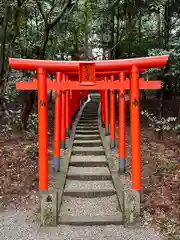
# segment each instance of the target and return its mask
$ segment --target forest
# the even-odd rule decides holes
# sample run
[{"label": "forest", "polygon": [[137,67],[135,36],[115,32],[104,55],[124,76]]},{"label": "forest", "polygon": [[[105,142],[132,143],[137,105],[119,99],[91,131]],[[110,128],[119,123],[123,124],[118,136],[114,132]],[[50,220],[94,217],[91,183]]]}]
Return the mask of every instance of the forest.
[{"label": "forest", "polygon": [[[29,159],[35,159],[37,151],[36,141],[37,135],[37,121],[36,91],[25,92],[16,90],[15,81],[31,81],[35,72],[16,71],[9,68],[8,57],[21,58],[63,60],[93,60],[122,59],[166,54],[170,56],[167,66],[163,69],[150,69],[144,73],[144,79],[149,80],[156,79],[164,81],[163,88],[155,91],[140,90],[141,99],[142,149],[142,158],[143,164],[142,177],[152,179],[144,182],[144,209],[147,220],[158,227],[172,239],[178,240],[180,236],[178,228],[180,221],[180,194],[178,182],[180,178],[180,74],[180,2],[176,0],[53,0],[0,0],[0,129],[0,167],[2,172],[12,168],[12,174],[8,171],[0,176],[0,183],[4,183],[0,189],[0,194],[5,206],[8,202],[8,196],[15,194],[16,200],[20,201],[17,195],[23,196],[29,194],[16,183],[12,186],[12,182],[21,181],[13,178],[16,172],[28,171],[28,166],[32,173],[26,173],[28,190],[36,189],[37,181],[37,168],[32,169]],[[49,116],[49,136],[53,130],[53,117],[50,111]],[[11,165],[10,153],[9,148],[13,149],[15,162]],[[127,128],[129,125],[129,108],[127,103]],[[21,148],[25,149],[21,155],[23,159],[18,160],[19,152]],[[52,105],[53,93],[49,92],[49,99]],[[13,186],[17,186],[14,194]],[[163,196],[163,202],[159,200]],[[119,102],[116,101],[116,108]],[[149,157],[150,161],[145,158]]]}]

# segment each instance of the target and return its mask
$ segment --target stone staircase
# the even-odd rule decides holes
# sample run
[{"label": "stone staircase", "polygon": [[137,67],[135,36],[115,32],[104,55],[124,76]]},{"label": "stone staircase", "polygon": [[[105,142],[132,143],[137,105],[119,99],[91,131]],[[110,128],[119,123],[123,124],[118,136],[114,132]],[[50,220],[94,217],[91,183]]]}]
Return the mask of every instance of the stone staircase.
[{"label": "stone staircase", "polygon": [[86,104],[76,128],[72,151],[68,169],[66,179],[58,220],[59,224],[78,225],[97,225],[122,224],[123,219],[112,178],[101,139],[98,127],[98,99],[93,99],[92,97],[91,101]]}]

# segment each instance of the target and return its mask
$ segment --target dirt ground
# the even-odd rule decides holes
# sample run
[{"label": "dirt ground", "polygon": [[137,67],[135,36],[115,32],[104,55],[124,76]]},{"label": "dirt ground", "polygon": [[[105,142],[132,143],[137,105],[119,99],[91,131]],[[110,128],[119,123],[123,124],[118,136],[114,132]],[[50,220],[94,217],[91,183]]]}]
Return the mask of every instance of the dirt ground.
[{"label": "dirt ground", "polygon": [[[154,131],[148,125],[150,123],[144,115],[141,119],[141,160],[143,195],[143,201],[142,206],[148,221],[155,225],[164,233],[168,235],[168,240],[176,240],[180,239],[180,184],[179,186],[180,178],[180,139],[177,138],[175,133],[171,131],[170,133],[164,132],[163,135],[163,140],[159,141]],[[163,116],[166,117],[170,116],[173,117],[178,117],[180,106],[180,98],[177,101],[173,100],[164,102]],[[146,109],[158,116],[160,102],[156,99],[152,99],[141,102],[141,109]]]},{"label": "dirt ground", "polygon": [[[26,131],[20,131],[19,129],[13,128],[11,129],[7,128],[8,121],[5,117],[1,119],[0,136],[0,211],[10,208],[28,208],[39,202],[38,195],[38,138],[37,134],[32,133],[30,128]],[[53,139],[53,104],[49,102],[48,107],[49,107],[48,116],[48,142],[49,146],[52,145]],[[11,104],[9,109],[14,110],[14,104]],[[36,112],[36,108],[34,111]]]},{"label": "dirt ground", "polygon": [[[155,138],[153,130],[148,127],[148,123],[144,116],[141,120],[141,145],[142,181],[144,196],[142,207],[145,219],[166,234],[169,240],[176,240],[180,239],[180,189],[179,185],[180,177],[180,140],[177,139],[174,133],[165,134],[164,138],[161,142]],[[8,208],[29,208],[30,205],[38,204],[37,190],[38,186],[37,159],[38,154],[37,143],[37,137],[27,133],[14,133],[10,132],[5,135],[1,126],[0,135],[0,206],[1,212]],[[167,116],[177,116],[180,105],[180,101],[170,101],[166,103],[164,110]],[[157,114],[159,110],[157,100],[150,100],[141,103],[141,107]],[[51,113],[49,122],[50,132],[49,139],[52,140],[53,128],[53,118]]]},{"label": "dirt ground", "polygon": [[162,232],[167,233],[169,237],[168,239],[180,239],[180,189],[179,185],[180,177],[180,142],[175,140],[172,136],[171,137],[165,137],[163,141],[159,141],[155,140],[152,130],[142,126],[141,135],[141,153],[142,175],[142,181],[144,197],[143,202],[143,210],[147,212],[149,215],[147,219],[154,224],[156,224]]}]

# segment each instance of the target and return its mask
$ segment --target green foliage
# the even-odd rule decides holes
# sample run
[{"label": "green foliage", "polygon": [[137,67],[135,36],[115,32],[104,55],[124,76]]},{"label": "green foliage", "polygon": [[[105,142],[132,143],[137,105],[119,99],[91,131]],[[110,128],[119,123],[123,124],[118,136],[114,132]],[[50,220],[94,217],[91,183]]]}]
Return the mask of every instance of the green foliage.
[{"label": "green foliage", "polygon": [[31,133],[33,136],[37,134],[38,126],[38,117],[37,113],[32,113],[30,116],[28,124],[28,129],[31,129]]},{"label": "green foliage", "polygon": [[145,111],[141,111],[141,115],[147,117],[148,119],[148,120],[152,123],[148,125],[153,128],[156,131],[165,131],[178,130],[179,132],[180,128],[180,123],[177,122],[177,118],[175,117],[170,117],[166,118],[162,117],[163,118],[158,118],[154,115],[156,114],[151,113],[147,110],[143,110]]},{"label": "green foliage", "polygon": [[7,132],[11,132],[14,130],[12,129],[17,129],[19,127],[20,129],[21,123],[21,116],[20,114],[21,110],[16,111],[10,110],[6,110],[5,113],[5,119],[7,119],[6,124],[2,126],[3,131],[2,129],[2,131],[6,134]]},{"label": "green foliage", "polygon": [[168,60],[169,66],[169,71],[170,75],[174,76],[179,77],[180,73],[180,41],[175,42],[177,43],[172,44],[170,49],[169,51],[161,49],[149,49],[148,54],[150,56],[167,55],[169,55],[169,62]]},{"label": "green foliage", "polygon": [[[9,56],[27,58],[39,58],[45,39],[46,27],[51,25],[62,12],[62,15],[49,31],[48,34],[44,57],[50,59],[67,60],[119,58],[137,57],[169,54],[169,66],[168,73],[171,77],[165,83],[165,87],[162,89],[168,91],[175,88],[179,91],[180,81],[180,43],[179,39],[180,33],[179,23],[180,15],[180,7],[177,1],[155,0],[156,1],[132,0],[127,1],[123,0],[103,0],[99,1],[95,0],[78,0],[80,1],[54,0],[28,0],[12,1],[13,0],[0,3],[0,26],[2,27],[5,11],[4,12],[7,3],[11,10],[9,16],[4,49],[5,53],[4,62],[6,62]],[[16,95],[15,85],[11,85],[2,90],[5,92],[5,99],[9,102],[13,101]],[[160,69],[149,69],[145,74],[145,78],[149,79],[152,74],[158,74]],[[167,17],[166,10],[169,15],[170,22],[167,22]],[[63,12],[64,6],[69,3],[67,9]],[[0,43],[4,40],[0,36]],[[1,34],[2,28],[0,29]]]},{"label": "green foliage", "polygon": [[14,101],[15,97],[19,95],[19,93],[17,92],[15,83],[9,82],[8,82],[6,86],[4,96],[7,103],[10,103]]}]

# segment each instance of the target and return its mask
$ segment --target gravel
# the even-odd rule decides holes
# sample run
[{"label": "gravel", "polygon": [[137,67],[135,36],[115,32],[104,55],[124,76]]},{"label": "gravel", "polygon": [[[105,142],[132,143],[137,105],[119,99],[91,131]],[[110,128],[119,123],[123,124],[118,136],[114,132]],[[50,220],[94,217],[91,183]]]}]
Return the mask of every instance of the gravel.
[{"label": "gravel", "polygon": [[85,173],[89,174],[91,173],[94,174],[110,174],[110,172],[108,168],[109,167],[76,167],[70,166],[69,168],[69,172],[67,173],[72,174],[82,174],[80,173],[87,174]]},{"label": "gravel", "polygon": [[39,213],[32,211],[9,211],[4,213],[0,213],[0,240],[85,240],[83,239],[90,240],[163,240],[154,230],[149,227],[137,226],[139,227],[128,228],[122,225],[120,226],[109,225],[105,226],[72,226],[60,225],[56,227],[40,227],[39,218],[38,220]]},{"label": "gravel", "polygon": [[114,196],[110,196],[98,198],[80,198],[64,196],[60,212],[60,215],[81,216],[116,216],[120,214],[118,201],[116,195],[112,195]]},{"label": "gravel", "polygon": [[[10,210],[0,213],[0,240],[60,240],[103,240],[163,240],[163,238],[157,235],[154,230],[147,225],[146,227],[140,226],[126,227],[122,225],[118,226],[111,225],[101,226],[73,226],[59,225],[56,227],[40,227],[40,214],[36,205],[27,211],[15,210]],[[100,216],[104,215],[109,216],[116,216],[120,213],[118,202],[116,195],[98,198],[75,198],[64,196],[63,199],[63,203],[61,207],[61,215],[68,215],[75,216],[83,215],[92,216]],[[113,186],[112,181],[86,181],[66,180],[66,188],[81,189],[87,189],[112,188]],[[109,173],[108,167],[83,167],[83,173],[96,173],[98,174]],[[103,161],[105,156],[72,156],[70,161],[76,160],[75,159],[84,161],[94,159],[101,160]],[[82,167],[69,167],[69,172],[76,173],[82,173]],[[84,135],[76,134],[76,136],[86,137],[89,136],[97,136],[95,135]]]},{"label": "gravel", "polygon": [[113,189],[114,191],[114,185],[113,187],[112,181],[86,181],[70,180],[66,180],[66,185],[65,190],[73,189],[77,190],[78,189],[82,189],[86,190],[86,189],[90,190],[99,189]]}]

